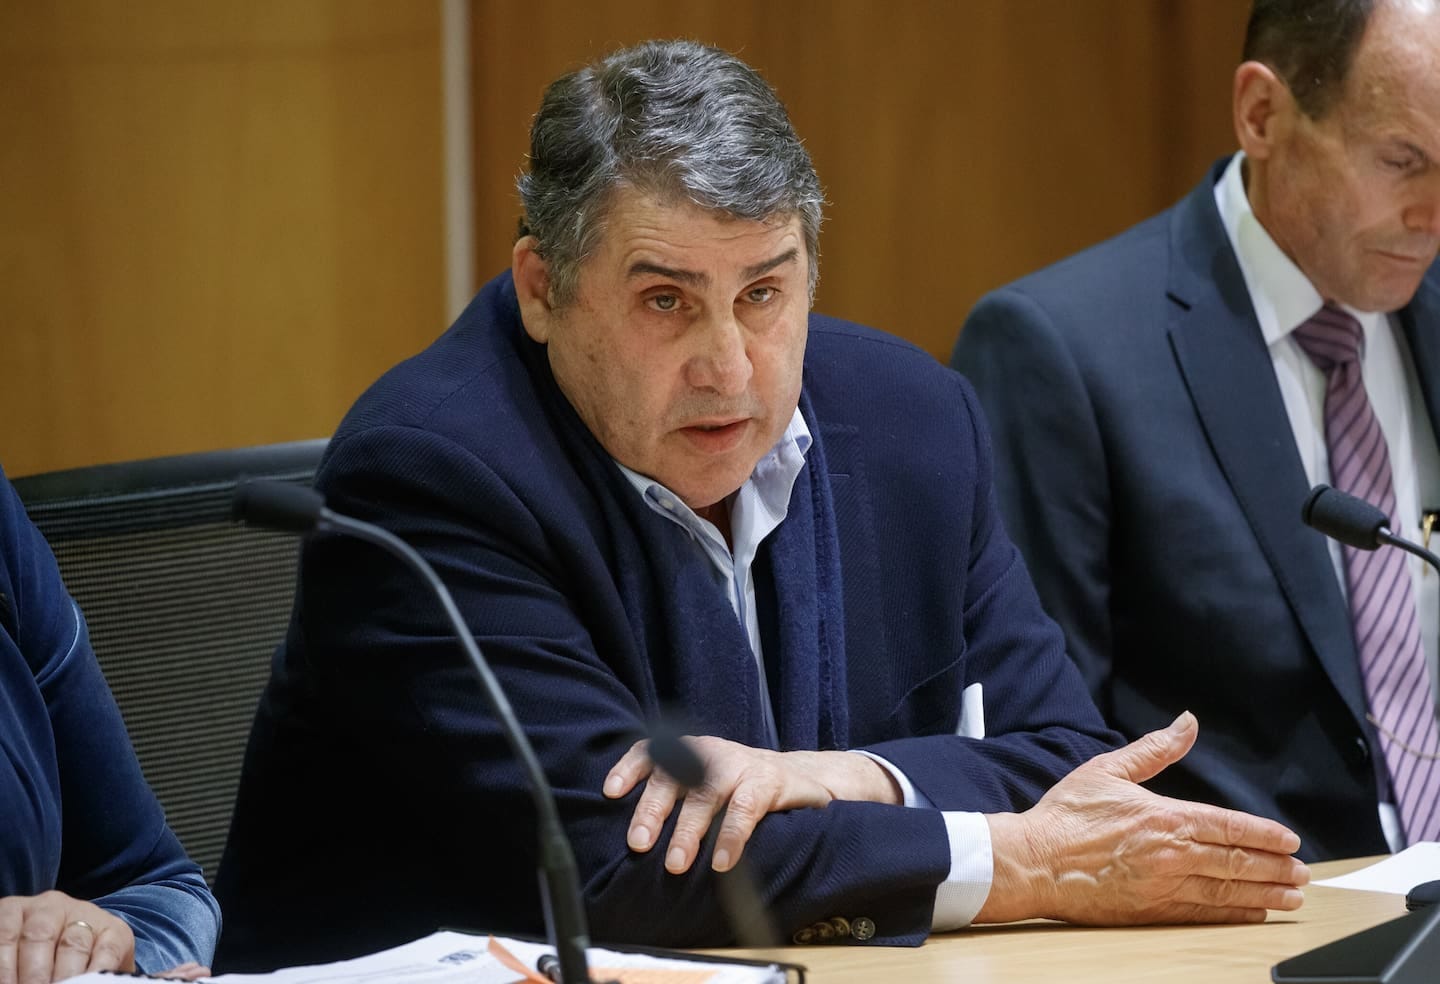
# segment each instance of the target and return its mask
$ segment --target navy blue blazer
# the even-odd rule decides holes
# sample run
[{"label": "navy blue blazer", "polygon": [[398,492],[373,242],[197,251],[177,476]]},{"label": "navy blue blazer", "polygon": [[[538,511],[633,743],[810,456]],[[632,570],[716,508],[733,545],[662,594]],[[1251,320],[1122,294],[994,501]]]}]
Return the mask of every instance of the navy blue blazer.
[{"label": "navy blue blazer", "polygon": [[13,488],[0,471],[0,896],[35,895],[54,889],[91,902],[122,917],[134,931],[136,964],[145,972],[159,972],[188,961],[209,962],[219,930],[219,911],[199,869],[185,854],[141,772],[119,712],[91,648],[85,622],[63,584],[51,550],[27,516]]},{"label": "navy blue blazer", "polygon": [[[316,482],[334,508],[383,525],[418,547],[448,583],[539,753],[576,852],[594,938],[671,945],[725,944],[733,937],[717,904],[707,852],[685,876],[665,873],[662,850],[636,855],[624,843],[636,795],[616,803],[600,794],[605,773],[662,712],[680,715],[693,731],[763,746],[757,672],[742,628],[704,558],[676,525],[651,512],[575,414],[550,375],[545,349],[524,335],[509,274],[489,283],[452,328],[426,351],[389,372],[357,402],[331,442]],[[991,493],[989,448],[966,383],[917,349],[875,331],[812,316],[801,406],[814,439],[785,521],[764,545],[757,578],[784,749],[869,748],[895,763],[942,809],[1023,810],[1075,765],[1114,745],[998,520]],[[322,537],[304,549],[294,620],[258,713],[218,889],[228,920],[218,966],[231,970],[355,954],[450,924],[540,933],[532,805],[523,780],[437,608],[410,574],[365,543]],[[747,848],[766,904],[785,933],[831,915],[872,916],[880,943],[917,943],[925,936],[950,854],[938,811],[841,801],[763,818]],[[955,736],[963,687],[982,682],[991,738]]]},{"label": "navy blue blazer", "polygon": [[[1108,241],[984,297],[965,323],[951,363],[971,379],[988,414],[997,446],[996,486],[1007,523],[1029,562],[1045,608],[1065,629],[1068,647],[1108,721],[1130,737],[1164,724],[1186,707],[1198,714],[1201,736],[1191,755],[1150,784],[1163,793],[1233,807],[1285,822],[1302,837],[1301,857],[1312,860],[1386,852],[1377,814],[1377,768],[1384,769],[1365,706],[1350,620],[1323,537],[1300,523],[1300,506],[1309,488],[1259,324],[1212,194],[1227,161],[1221,161],[1191,194],[1171,209]],[[1400,316],[1433,421],[1440,398],[1440,278],[1434,268]]]}]

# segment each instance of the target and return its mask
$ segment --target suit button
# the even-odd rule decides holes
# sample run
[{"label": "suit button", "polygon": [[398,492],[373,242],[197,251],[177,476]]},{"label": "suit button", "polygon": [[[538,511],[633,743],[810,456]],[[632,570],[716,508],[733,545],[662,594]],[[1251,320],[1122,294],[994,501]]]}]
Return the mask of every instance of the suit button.
[{"label": "suit button", "polygon": [[842,943],[848,938],[862,943],[874,937],[876,930],[873,920],[864,916],[851,919],[835,917],[815,923],[796,931],[791,940],[798,945]]}]

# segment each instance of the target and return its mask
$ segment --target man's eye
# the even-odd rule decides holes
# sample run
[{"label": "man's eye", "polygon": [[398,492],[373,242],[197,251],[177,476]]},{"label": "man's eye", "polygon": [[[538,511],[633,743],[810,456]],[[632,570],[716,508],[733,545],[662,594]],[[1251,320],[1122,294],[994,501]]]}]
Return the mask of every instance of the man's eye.
[{"label": "man's eye", "polygon": [[747,298],[750,303],[759,304],[764,304],[771,300],[776,292],[775,288],[768,286],[752,288],[747,294]]},{"label": "man's eye", "polygon": [[679,300],[678,296],[671,294],[663,294],[659,295],[655,295],[647,299],[647,303],[655,310],[663,312],[671,312],[677,309],[679,305]]}]

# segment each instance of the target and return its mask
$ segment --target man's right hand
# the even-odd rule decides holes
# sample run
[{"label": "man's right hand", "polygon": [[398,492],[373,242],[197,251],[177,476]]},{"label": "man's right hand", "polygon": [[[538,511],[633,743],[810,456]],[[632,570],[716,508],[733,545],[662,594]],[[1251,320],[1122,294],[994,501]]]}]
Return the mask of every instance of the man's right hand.
[{"label": "man's right hand", "polygon": [[1304,902],[1300,887],[1309,882],[1308,867],[1291,856],[1301,845],[1298,836],[1281,824],[1235,811],[1158,796],[1138,786],[1183,757],[1194,744],[1199,730],[1195,717],[1187,711],[1166,729],[1152,732],[1125,747],[1096,757],[1073,771],[1024,814],[989,814],[995,872],[990,894],[975,922],[1003,922],[1039,916],[1090,925],[1264,921],[1268,909],[1295,910]]},{"label": "man's right hand", "polygon": [[887,772],[871,758],[846,751],[800,751],[780,752],[747,746],[709,735],[688,739],[705,766],[706,778],[701,788],[684,792],[671,776],[653,766],[646,741],[637,742],[610,770],[603,791],[608,798],[622,798],[643,781],[646,785],[633,814],[626,840],[633,851],[650,851],[667,817],[683,799],[664,863],[671,874],[681,874],[690,869],[699,852],[701,843],[715,815],[725,813],[715,843],[712,868],[726,872],[737,862],[758,822],[772,812],[810,807],[823,808],[835,799],[900,803],[900,791]]}]

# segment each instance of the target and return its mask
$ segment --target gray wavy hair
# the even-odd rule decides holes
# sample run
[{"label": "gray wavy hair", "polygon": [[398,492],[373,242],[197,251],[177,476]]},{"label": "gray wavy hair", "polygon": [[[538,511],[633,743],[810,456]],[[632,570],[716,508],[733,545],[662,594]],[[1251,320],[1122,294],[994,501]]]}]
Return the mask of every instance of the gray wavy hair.
[{"label": "gray wavy hair", "polygon": [[818,275],[818,239],[824,196],[809,156],[774,91],[752,68],[727,52],[691,41],[648,42],[618,52],[550,84],[532,125],[529,169],[516,180],[525,210],[518,235],[534,235],[549,272],[551,303],[561,306],[573,301],[581,264],[600,238],[613,190],[630,186],[667,202],[687,201],[705,209],[737,219],[763,220],[799,215],[807,252],[811,301]]}]

